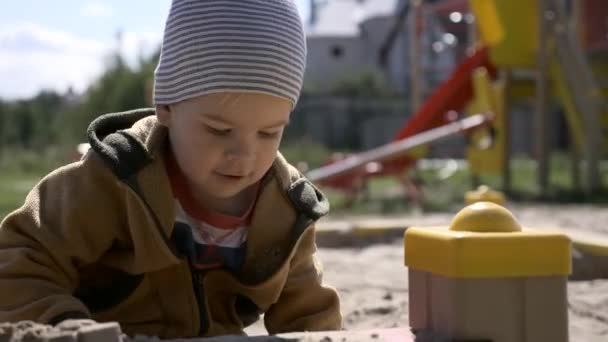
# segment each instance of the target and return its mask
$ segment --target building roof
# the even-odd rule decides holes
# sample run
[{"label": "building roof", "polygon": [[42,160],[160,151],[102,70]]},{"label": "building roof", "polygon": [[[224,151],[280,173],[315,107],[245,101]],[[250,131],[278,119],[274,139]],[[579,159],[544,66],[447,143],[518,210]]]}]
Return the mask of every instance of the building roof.
[{"label": "building roof", "polygon": [[382,16],[388,16],[394,14],[401,0],[329,0],[321,1],[317,0],[317,9],[316,20],[308,26],[306,31],[308,36],[344,36],[346,37],[359,35],[359,25],[364,21],[373,17]]}]

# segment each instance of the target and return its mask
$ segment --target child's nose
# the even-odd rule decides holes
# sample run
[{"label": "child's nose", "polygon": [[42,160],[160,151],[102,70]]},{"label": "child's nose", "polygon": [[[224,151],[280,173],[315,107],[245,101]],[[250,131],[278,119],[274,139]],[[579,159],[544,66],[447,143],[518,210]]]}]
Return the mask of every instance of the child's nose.
[{"label": "child's nose", "polygon": [[255,143],[243,141],[232,145],[230,149],[228,149],[227,154],[227,158],[235,160],[245,160],[253,157],[255,153]]}]

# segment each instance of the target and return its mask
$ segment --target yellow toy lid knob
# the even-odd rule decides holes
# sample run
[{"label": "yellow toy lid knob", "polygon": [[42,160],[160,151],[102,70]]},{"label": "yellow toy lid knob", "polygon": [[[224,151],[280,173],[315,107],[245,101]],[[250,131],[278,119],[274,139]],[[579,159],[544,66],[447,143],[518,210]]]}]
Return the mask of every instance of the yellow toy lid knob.
[{"label": "yellow toy lid knob", "polygon": [[451,223],[450,230],[455,231],[482,232],[520,232],[522,228],[510,211],[499,205],[491,202],[484,201],[477,202],[466,207],[456,214]]}]

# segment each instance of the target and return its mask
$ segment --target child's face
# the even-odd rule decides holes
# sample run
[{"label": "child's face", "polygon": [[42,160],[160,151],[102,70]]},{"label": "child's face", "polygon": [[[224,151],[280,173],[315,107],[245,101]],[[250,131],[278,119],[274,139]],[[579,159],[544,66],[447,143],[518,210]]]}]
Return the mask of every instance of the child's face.
[{"label": "child's face", "polygon": [[169,106],[159,106],[157,113],[160,122],[168,127],[171,144],[174,155],[180,167],[199,195],[214,198],[228,199],[259,181],[271,166],[276,156],[284,128],[288,122],[292,103],[283,99],[267,95],[244,93],[222,93],[207,95],[191,99]]}]

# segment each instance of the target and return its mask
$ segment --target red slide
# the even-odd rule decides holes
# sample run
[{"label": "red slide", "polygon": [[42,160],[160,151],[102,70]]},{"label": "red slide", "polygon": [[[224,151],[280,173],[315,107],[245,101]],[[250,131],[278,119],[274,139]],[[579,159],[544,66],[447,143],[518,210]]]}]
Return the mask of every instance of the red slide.
[{"label": "red slide", "polygon": [[442,125],[447,123],[446,113],[451,110],[458,111],[462,111],[464,107],[473,96],[472,75],[473,71],[479,67],[485,67],[493,78],[496,76],[496,68],[490,63],[487,47],[482,47],[473,54],[465,59],[451,75],[449,79],[443,82],[432,94],[423,105],[397,134],[394,140],[399,140],[413,135]]},{"label": "red slide", "polygon": [[[448,117],[445,115],[450,111],[462,111],[473,95],[473,89],[472,74],[475,69],[479,67],[485,67],[492,78],[496,77],[497,70],[491,63],[489,59],[489,53],[487,47],[481,47],[472,55],[466,58],[453,72],[450,77],[439,86],[424,103],[420,109],[408,120],[404,126],[395,136],[394,141],[400,140],[414,135],[449,123]],[[397,167],[402,168],[404,162],[408,165],[415,161],[412,160],[392,162],[384,166],[390,169]]]},{"label": "red slide", "polygon": [[[472,72],[479,67],[485,67],[493,79],[496,75],[496,69],[490,62],[487,47],[481,47],[472,55],[466,58],[453,72],[450,77],[437,88],[414,115],[408,120],[392,141],[397,141],[449,123],[446,113],[450,111],[462,111],[473,95]],[[363,179],[377,175],[398,174],[415,163],[415,159],[406,158],[383,163],[381,167],[367,168],[356,170],[351,173],[319,182],[325,185],[333,187],[352,190],[355,183]],[[338,162],[348,156],[335,156],[324,165],[327,165]]]}]

